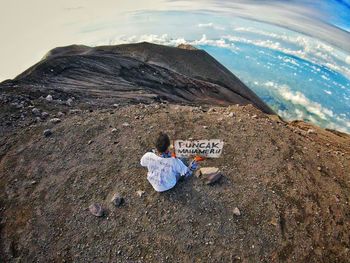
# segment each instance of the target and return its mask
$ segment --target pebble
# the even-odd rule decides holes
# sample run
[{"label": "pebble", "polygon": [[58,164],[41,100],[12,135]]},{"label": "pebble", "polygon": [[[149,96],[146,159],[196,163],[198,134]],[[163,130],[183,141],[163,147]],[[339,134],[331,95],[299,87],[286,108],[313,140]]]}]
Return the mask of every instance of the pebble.
[{"label": "pebble", "polygon": [[66,102],[66,105],[71,106],[72,106],[73,101],[70,97]]},{"label": "pebble", "polygon": [[230,112],[228,116],[230,117],[234,117],[236,115],[232,112]]},{"label": "pebble", "polygon": [[121,125],[124,127],[129,127],[131,125],[129,123],[125,122]]},{"label": "pebble", "polygon": [[116,127],[115,129],[114,127],[111,131],[112,133],[116,133],[117,131]]},{"label": "pebble", "polygon": [[322,169],[319,165],[317,168],[318,171],[321,171]]},{"label": "pebble", "polygon": [[41,117],[46,118],[50,115],[46,112],[42,112],[41,115]]},{"label": "pebble", "polygon": [[49,137],[52,133],[52,131],[50,129],[46,129],[46,131],[45,129],[43,133],[45,137]]},{"label": "pebble", "polygon": [[47,95],[45,99],[48,101],[52,101],[53,99],[52,95],[48,94],[50,95]]},{"label": "pebble", "polygon": [[255,119],[257,118],[257,115],[253,115],[252,118]]},{"label": "pebble", "polygon": [[315,130],[313,129],[308,129],[307,134],[316,134]]},{"label": "pebble", "polygon": [[115,193],[112,198],[111,200],[111,204],[112,203],[117,207],[121,206],[124,202],[124,198],[117,193]]},{"label": "pebble", "polygon": [[139,197],[142,197],[145,193],[145,191],[139,190],[136,192]]},{"label": "pebble", "polygon": [[203,129],[207,129],[209,127],[207,126],[203,126]]},{"label": "pebble", "polygon": [[77,114],[83,112],[79,109],[73,109],[69,111],[71,115],[72,114]]},{"label": "pebble", "polygon": [[94,203],[89,206],[89,210],[91,214],[97,217],[102,217],[104,215],[105,211],[104,209],[100,204]]},{"label": "pebble", "polygon": [[89,140],[88,143],[88,145],[92,144],[94,141],[93,140]]},{"label": "pebble", "polygon": [[238,207],[235,207],[233,211],[233,214],[236,216],[240,216],[241,214],[241,213]]},{"label": "pebble", "polygon": [[63,117],[65,114],[62,112],[58,112],[57,115],[59,117]]},{"label": "pebble", "polygon": [[50,122],[54,124],[56,124],[62,121],[60,120],[62,119],[56,118],[52,118],[54,119],[50,119]]},{"label": "pebble", "polygon": [[40,116],[41,114],[39,109],[35,108],[33,108],[32,111],[33,114],[37,116]]}]

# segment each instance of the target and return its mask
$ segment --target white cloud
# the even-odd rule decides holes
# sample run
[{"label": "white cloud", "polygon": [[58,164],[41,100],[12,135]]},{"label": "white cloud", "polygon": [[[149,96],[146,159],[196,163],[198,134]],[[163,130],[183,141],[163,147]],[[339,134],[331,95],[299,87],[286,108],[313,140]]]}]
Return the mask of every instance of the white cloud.
[{"label": "white cloud", "polygon": [[211,22],[210,23],[206,23],[202,24],[203,23],[198,24],[197,27],[202,28],[211,28],[217,30],[225,30],[225,27],[217,25]]},{"label": "white cloud", "polygon": [[204,45],[215,46],[229,49],[233,52],[240,50],[232,43],[228,43],[224,38],[218,39],[208,39],[204,33],[201,38],[197,40],[193,40],[189,41],[182,38],[172,38],[165,34],[161,35],[149,34],[151,35],[146,35],[126,37],[120,37],[112,41],[112,44],[132,43],[137,42],[142,42],[144,41],[152,43],[165,45],[176,46],[180,44],[187,44],[196,46]]},{"label": "white cloud", "polygon": [[[279,51],[289,55],[296,56],[309,61],[313,63],[325,66],[344,75],[350,79],[350,68],[345,66],[339,65],[336,61],[343,61],[350,65],[350,56],[346,56],[344,52],[340,52],[333,47],[317,39],[302,35],[297,36],[284,34],[278,34],[257,29],[250,27],[237,27],[233,29],[237,32],[247,32],[260,35],[271,38],[272,39],[264,40],[254,39],[254,40],[243,37],[228,35],[223,37],[233,42],[240,42],[271,49]],[[297,49],[287,48],[282,43],[289,43],[298,47]]]},{"label": "white cloud", "polygon": [[[290,102],[296,106],[300,106],[306,110],[304,111],[297,108],[285,110],[278,110],[277,113],[284,118],[288,120],[296,120],[294,119],[308,120],[317,125],[324,126],[331,129],[335,129],[344,132],[350,133],[350,123],[345,114],[341,114],[337,115],[331,110],[323,106],[319,103],[313,101],[309,99],[301,92],[297,91],[293,91],[286,85],[279,85],[271,81],[264,83],[265,86],[276,92],[285,100]],[[315,115],[319,118],[321,119],[316,119]]]},{"label": "white cloud", "polygon": [[267,87],[274,89],[281,97],[287,101],[289,101],[295,105],[299,105],[303,107],[309,112],[316,115],[322,119],[327,120],[334,117],[334,115],[333,111],[329,109],[322,106],[322,105],[307,98],[302,92],[298,91],[293,91],[286,85],[280,85],[276,83],[270,81],[263,84]]},{"label": "white cloud", "polygon": [[347,56],[345,60],[346,63],[350,65],[350,56]]}]

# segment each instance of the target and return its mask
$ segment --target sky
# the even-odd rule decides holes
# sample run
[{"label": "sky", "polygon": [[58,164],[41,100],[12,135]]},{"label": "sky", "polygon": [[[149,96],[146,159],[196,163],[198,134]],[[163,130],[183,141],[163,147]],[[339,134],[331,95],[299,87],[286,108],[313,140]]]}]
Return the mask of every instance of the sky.
[{"label": "sky", "polygon": [[[143,27],[147,29],[151,26],[157,30],[163,25],[153,25],[151,16],[141,27],[132,28],[135,18],[133,14],[143,12],[170,11],[207,12],[226,15],[233,18],[242,17],[262,21],[279,25],[320,38],[349,51],[350,7],[350,0],[290,0],[286,1],[268,0],[238,0],[234,1],[220,0],[188,1],[166,0],[139,1],[101,0],[62,0],[58,1],[48,0],[0,0],[0,32],[1,36],[0,63],[0,81],[5,79],[14,77],[39,60],[52,48],[72,44],[79,44],[94,45],[98,43],[107,44],[119,36],[126,35],[131,32],[137,35],[143,33]],[[184,31],[183,27],[173,31],[177,33]],[[174,32],[161,32],[170,34]]]},{"label": "sky", "polygon": [[48,51],[56,47],[77,44],[92,46],[146,41],[166,45],[176,46],[182,43],[191,44],[206,51],[235,74],[281,116],[288,120],[301,119],[325,127],[350,133],[350,0],[204,0],[198,1],[176,0],[128,1],[112,0],[30,0],[0,0],[0,30],[1,38],[0,61],[0,81],[16,76],[43,58]]}]

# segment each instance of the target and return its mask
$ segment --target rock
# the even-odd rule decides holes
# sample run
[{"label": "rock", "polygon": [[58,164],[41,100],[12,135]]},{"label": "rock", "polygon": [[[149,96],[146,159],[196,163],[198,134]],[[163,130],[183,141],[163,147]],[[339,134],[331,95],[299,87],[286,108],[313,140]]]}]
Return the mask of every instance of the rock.
[{"label": "rock", "polygon": [[114,194],[111,200],[111,204],[112,203],[117,207],[121,206],[124,202],[124,198],[120,196],[120,195],[116,193],[117,194]]},{"label": "rock", "polygon": [[278,225],[278,220],[276,218],[272,218],[270,222],[271,225],[276,226]]},{"label": "rock", "polygon": [[213,174],[217,174],[219,172],[219,168],[215,167],[204,167],[200,168],[200,174],[204,176],[208,176]]},{"label": "rock", "polygon": [[93,140],[89,140],[88,143],[88,145],[92,144],[94,141]]},{"label": "rock", "polygon": [[198,179],[201,175],[200,169],[197,169],[194,174],[195,174],[195,175]]},{"label": "rock", "polygon": [[50,115],[46,112],[42,112],[41,115],[41,117],[46,118]]},{"label": "rock", "polygon": [[211,185],[217,182],[222,178],[222,174],[219,172],[220,173],[216,173],[208,176],[207,179],[206,183],[207,185]]},{"label": "rock", "polygon": [[89,210],[91,214],[97,217],[101,217],[105,214],[105,210],[104,209],[100,204],[94,203],[89,206]]},{"label": "rock", "polygon": [[66,102],[66,105],[71,106],[72,106],[73,101],[70,97]]},{"label": "rock", "polygon": [[209,127],[207,126],[203,126],[203,129],[207,129]]},{"label": "rock", "polygon": [[50,119],[50,122],[54,124],[56,124],[62,121],[60,120],[62,119],[56,118],[52,118],[54,119]]},{"label": "rock", "polygon": [[125,122],[121,125],[124,127],[129,127],[131,125],[129,123]]},{"label": "rock", "polygon": [[238,207],[235,207],[233,211],[233,214],[236,216],[240,216],[241,214],[241,213]]},{"label": "rock", "polygon": [[257,118],[257,115],[253,114],[255,115],[252,115],[252,118],[255,119]]},{"label": "rock", "polygon": [[41,113],[39,109],[35,108],[34,109],[33,107],[32,112],[35,116],[41,116]]},{"label": "rock", "polygon": [[31,180],[31,185],[33,185],[37,184],[37,183],[34,179],[32,182]]},{"label": "rock", "polygon": [[316,134],[315,130],[313,129],[308,129],[307,134]]},{"label": "rock", "polygon": [[62,112],[58,112],[57,114],[57,118],[58,116],[59,118],[64,116],[65,114]]},{"label": "rock", "polygon": [[317,168],[318,171],[321,171],[322,169],[319,165]]},{"label": "rock", "polygon": [[46,137],[50,137],[48,136],[52,135],[52,131],[49,129],[45,129],[47,130],[44,130],[43,135]]},{"label": "rock", "polygon": [[142,197],[145,193],[145,191],[139,190],[136,192],[139,197]]},{"label": "rock", "polygon": [[53,101],[53,99],[52,95],[48,94],[50,95],[47,95],[45,99],[48,101]]},{"label": "rock", "polygon": [[71,114],[77,114],[83,112],[79,109],[73,109],[68,112]]},{"label": "rock", "polygon": [[111,131],[112,133],[116,133],[117,131],[116,127],[115,129],[114,127]]},{"label": "rock", "polygon": [[119,107],[119,104],[113,104],[114,109],[115,108]]},{"label": "rock", "polygon": [[234,117],[236,115],[232,112],[230,112],[228,116],[230,117]]}]

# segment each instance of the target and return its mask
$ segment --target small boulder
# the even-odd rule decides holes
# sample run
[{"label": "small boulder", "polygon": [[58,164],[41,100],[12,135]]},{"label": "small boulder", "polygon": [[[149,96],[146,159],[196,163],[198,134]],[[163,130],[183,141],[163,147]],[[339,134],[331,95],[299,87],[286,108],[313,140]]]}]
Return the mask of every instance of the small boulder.
[{"label": "small boulder", "polygon": [[111,203],[115,205],[117,207],[121,206],[124,202],[124,198],[118,194],[116,194],[118,193],[114,194],[111,200]]},{"label": "small boulder", "polygon": [[105,210],[104,209],[100,204],[94,203],[89,206],[89,210],[91,214],[97,217],[101,217],[105,214]]},{"label": "small boulder", "polygon": [[50,119],[50,122],[54,124],[56,124],[62,121],[60,120],[62,119],[56,118],[52,118],[54,119]]},{"label": "small boulder", "polygon": [[48,136],[52,135],[52,131],[49,129],[45,129],[47,130],[44,130],[43,135],[46,137],[50,137]]},{"label": "small boulder", "polygon": [[241,213],[238,207],[235,207],[233,211],[233,214],[236,216],[240,216],[241,214]]},{"label": "small boulder", "polygon": [[200,168],[200,174],[204,176],[208,176],[213,174],[217,174],[219,172],[219,168],[215,167],[204,167]]}]

